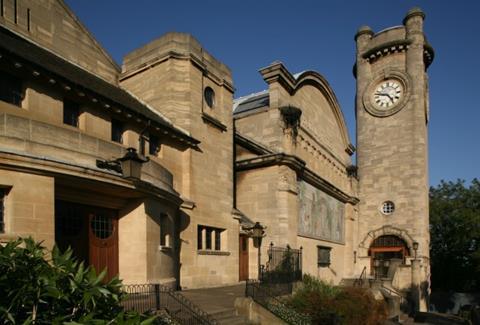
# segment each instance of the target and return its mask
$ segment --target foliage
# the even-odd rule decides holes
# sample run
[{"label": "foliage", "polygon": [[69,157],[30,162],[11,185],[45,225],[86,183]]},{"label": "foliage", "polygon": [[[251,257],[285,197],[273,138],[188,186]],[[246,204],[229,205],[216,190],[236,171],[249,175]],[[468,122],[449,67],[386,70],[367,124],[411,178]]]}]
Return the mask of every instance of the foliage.
[{"label": "foliage", "polygon": [[367,325],[380,324],[386,319],[387,313],[386,307],[384,302],[376,301],[372,295],[366,290],[361,288],[341,288],[330,285],[309,275],[304,275],[303,286],[295,292],[287,304],[300,313],[306,314],[310,316],[312,320],[312,324],[324,324]]},{"label": "foliage", "polygon": [[308,315],[299,313],[295,310],[285,305],[282,301],[274,299],[270,299],[265,307],[271,312],[278,317],[284,321],[289,324],[302,325],[307,325],[311,324],[311,320]]},{"label": "foliage", "polygon": [[36,243],[31,237],[10,242],[4,246],[0,246],[0,308],[0,319],[2,323],[11,324],[126,324],[151,324],[156,318],[147,318],[136,313],[123,312],[120,303],[124,296],[121,282],[117,277],[106,283],[102,281],[106,274],[106,269],[98,275],[92,267],[86,267],[74,259],[70,248],[62,254],[55,246],[50,255],[40,243]]},{"label": "foliage", "polygon": [[474,179],[468,188],[464,181],[448,182],[443,181],[436,187],[430,187],[430,224],[431,242],[430,240],[432,275],[432,288],[437,289],[464,291],[480,290],[480,180]]}]

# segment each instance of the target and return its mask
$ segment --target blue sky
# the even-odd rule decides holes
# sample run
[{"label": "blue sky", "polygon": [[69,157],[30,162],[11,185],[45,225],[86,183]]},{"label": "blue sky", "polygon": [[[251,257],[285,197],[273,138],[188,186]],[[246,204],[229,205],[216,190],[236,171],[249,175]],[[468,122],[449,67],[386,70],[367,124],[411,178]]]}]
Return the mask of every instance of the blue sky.
[{"label": "blue sky", "polygon": [[268,88],[257,70],[276,60],[282,61],[292,73],[313,69],[325,76],[334,90],[340,103],[349,129],[351,140],[355,143],[355,121],[354,110],[355,80],[352,74],[355,52],[354,34],[361,25],[368,25],[375,31],[401,24],[406,12],[415,5],[421,7],[426,14],[425,32],[429,41],[435,49],[435,59],[429,70],[430,80],[430,185],[437,185],[441,179],[452,180],[459,178],[469,181],[478,176],[477,170],[480,160],[478,139],[480,134],[480,41],[480,26],[478,19],[480,12],[480,1],[409,1],[303,1],[260,0],[216,1],[211,0],[195,1],[165,1],[143,0],[129,1],[107,0],[98,1],[66,0],[68,4],[91,32],[120,65],[125,54],[170,31],[187,32],[193,34],[211,54],[231,68],[236,89],[235,98]]}]

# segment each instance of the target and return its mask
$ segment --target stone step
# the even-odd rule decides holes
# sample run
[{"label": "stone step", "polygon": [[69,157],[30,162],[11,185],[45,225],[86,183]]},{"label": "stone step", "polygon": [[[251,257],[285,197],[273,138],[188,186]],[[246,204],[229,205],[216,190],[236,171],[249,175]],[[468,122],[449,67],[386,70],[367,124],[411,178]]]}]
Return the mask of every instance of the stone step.
[{"label": "stone step", "polygon": [[245,284],[223,287],[187,290],[182,292],[183,295],[204,311],[210,315],[222,325],[224,324],[233,325],[248,324],[248,321],[246,317],[238,315],[234,307],[234,302],[237,297],[244,297],[245,293]]}]

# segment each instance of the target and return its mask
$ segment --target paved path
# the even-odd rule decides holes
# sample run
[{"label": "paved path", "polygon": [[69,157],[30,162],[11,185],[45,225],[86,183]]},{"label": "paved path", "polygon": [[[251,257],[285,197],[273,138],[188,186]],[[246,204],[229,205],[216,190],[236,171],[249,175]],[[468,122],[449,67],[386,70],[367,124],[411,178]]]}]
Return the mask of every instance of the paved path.
[{"label": "paved path", "polygon": [[246,318],[237,314],[234,307],[234,302],[237,297],[245,297],[245,283],[242,284],[230,286],[213,288],[199,289],[194,289],[181,291],[182,294],[196,305],[216,319],[221,324],[237,325],[244,324],[249,324]]}]

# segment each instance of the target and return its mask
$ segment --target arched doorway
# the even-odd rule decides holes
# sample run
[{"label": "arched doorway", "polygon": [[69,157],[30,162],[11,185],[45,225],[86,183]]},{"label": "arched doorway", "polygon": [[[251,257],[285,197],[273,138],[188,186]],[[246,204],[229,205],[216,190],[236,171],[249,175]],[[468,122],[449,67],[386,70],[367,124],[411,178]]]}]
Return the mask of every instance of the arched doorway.
[{"label": "arched doorway", "polygon": [[404,240],[397,236],[393,235],[383,235],[375,239],[370,246],[368,254],[371,258],[371,274],[378,278],[385,278],[389,277],[388,271],[391,265],[396,264],[405,264],[405,257],[409,255],[409,250],[407,245]]}]

